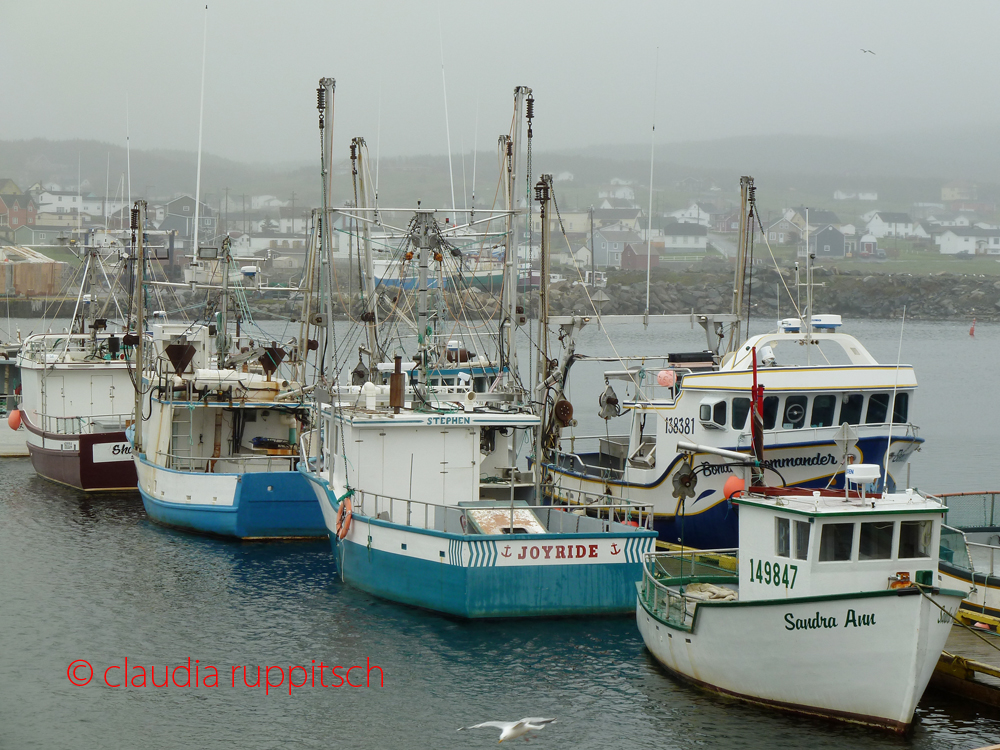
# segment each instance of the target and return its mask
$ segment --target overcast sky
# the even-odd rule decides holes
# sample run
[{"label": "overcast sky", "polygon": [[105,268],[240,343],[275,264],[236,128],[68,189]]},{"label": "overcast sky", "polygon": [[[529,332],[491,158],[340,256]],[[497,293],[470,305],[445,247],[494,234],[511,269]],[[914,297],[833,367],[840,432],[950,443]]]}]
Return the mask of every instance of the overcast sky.
[{"label": "overcast sky", "polygon": [[[446,139],[442,69],[442,39],[452,151],[493,150],[497,135],[508,131],[513,86],[531,85],[536,97],[535,147],[542,150],[616,143],[648,143],[656,99],[657,144],[749,134],[863,135],[1000,123],[1000,100],[993,95],[1000,72],[995,36],[1000,26],[1000,2],[777,2],[646,2],[575,0],[338,2],[334,0],[210,0],[208,12],[204,150],[243,161],[312,161],[318,152],[314,90],[321,75],[336,77],[336,137],[339,148],[359,134],[386,156],[445,153]],[[5,71],[0,112],[0,138],[94,139],[124,145],[127,115],[133,148],[196,149],[205,3],[188,0],[0,1],[0,69]]]}]

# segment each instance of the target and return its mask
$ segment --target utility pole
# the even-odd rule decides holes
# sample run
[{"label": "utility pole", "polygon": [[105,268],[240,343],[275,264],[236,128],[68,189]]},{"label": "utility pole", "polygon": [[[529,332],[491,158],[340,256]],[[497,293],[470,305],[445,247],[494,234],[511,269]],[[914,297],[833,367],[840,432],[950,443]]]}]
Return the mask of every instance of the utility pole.
[{"label": "utility pole", "polygon": [[590,280],[591,286],[596,288],[596,262],[594,240],[594,208],[592,205],[589,210],[590,236],[591,268],[591,276]]}]

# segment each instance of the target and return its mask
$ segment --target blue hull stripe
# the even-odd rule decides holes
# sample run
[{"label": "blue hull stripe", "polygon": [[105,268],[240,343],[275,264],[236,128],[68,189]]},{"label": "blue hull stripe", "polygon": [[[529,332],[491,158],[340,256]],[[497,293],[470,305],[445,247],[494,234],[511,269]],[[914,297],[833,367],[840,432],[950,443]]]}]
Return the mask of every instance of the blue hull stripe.
[{"label": "blue hull stripe", "polygon": [[[486,549],[475,552],[472,564],[465,566],[430,561],[367,548],[363,545],[331,538],[344,581],[361,590],[389,600],[461,617],[474,618],[616,614],[633,614],[635,609],[635,583],[642,578],[641,563],[494,567],[486,562],[494,553]],[[634,541],[652,545],[652,537]],[[489,547],[481,542],[470,546]]]},{"label": "blue hull stripe", "polygon": [[242,539],[257,538],[282,538],[327,537],[328,533],[315,494],[308,485],[308,480],[297,471],[289,472],[258,472],[243,474],[236,486],[236,495],[233,506],[196,505],[170,502],[151,496],[140,488],[144,506],[149,517],[158,523],[195,532]]}]

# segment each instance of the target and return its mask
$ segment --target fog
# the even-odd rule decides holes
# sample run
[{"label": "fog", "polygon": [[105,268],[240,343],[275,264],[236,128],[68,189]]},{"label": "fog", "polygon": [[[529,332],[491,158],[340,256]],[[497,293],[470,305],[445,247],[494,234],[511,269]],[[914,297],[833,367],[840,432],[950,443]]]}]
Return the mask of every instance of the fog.
[{"label": "fog", "polygon": [[4,75],[0,139],[95,139],[123,146],[128,131],[133,149],[196,149],[203,31],[207,19],[204,151],[243,161],[280,163],[312,161],[318,152],[314,90],[321,75],[336,77],[336,132],[339,145],[360,134],[383,156],[443,154],[447,148],[442,70],[443,57],[452,151],[490,150],[498,134],[508,130],[513,86],[531,85],[536,98],[535,148],[548,151],[617,144],[648,144],[655,111],[657,144],[760,134],[858,136],[998,124],[1000,101],[989,95],[1000,73],[993,37],[1000,24],[1000,4],[920,2],[594,2],[347,2],[212,0],[206,13],[204,2],[103,0],[99,3],[0,0],[0,62]]}]

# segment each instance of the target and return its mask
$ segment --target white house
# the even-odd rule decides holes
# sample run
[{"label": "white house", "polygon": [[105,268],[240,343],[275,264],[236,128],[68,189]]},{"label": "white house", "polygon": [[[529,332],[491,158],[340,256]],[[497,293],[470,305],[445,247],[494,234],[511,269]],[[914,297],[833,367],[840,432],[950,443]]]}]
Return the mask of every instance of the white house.
[{"label": "white house", "polygon": [[954,255],[960,254],[993,255],[1000,255],[1000,230],[994,229],[984,229],[977,227],[947,227],[935,240],[941,254]]},{"label": "white house", "polygon": [[598,198],[610,198],[631,201],[635,201],[635,192],[633,186],[633,182],[619,178],[613,178],[610,182],[610,186],[601,189],[598,194]]},{"label": "white house", "polygon": [[664,245],[664,251],[670,253],[704,253],[707,249],[707,227],[700,224],[688,222],[680,222],[666,225],[662,228],[661,234]]},{"label": "white house", "polygon": [[911,237],[915,235],[914,229],[915,223],[907,213],[877,211],[867,222],[866,227],[868,232],[877,238],[892,237]]},{"label": "white house", "polygon": [[706,227],[710,226],[712,213],[716,210],[714,206],[696,202],[693,202],[689,207],[666,214],[667,218],[671,218],[678,223],[690,223],[699,224]]}]

